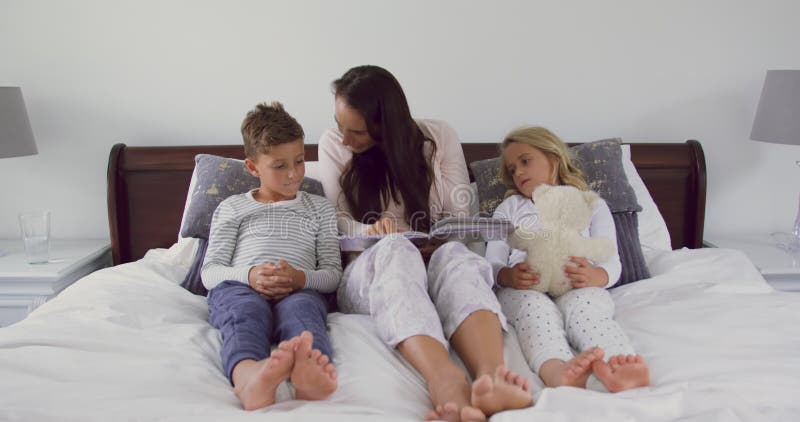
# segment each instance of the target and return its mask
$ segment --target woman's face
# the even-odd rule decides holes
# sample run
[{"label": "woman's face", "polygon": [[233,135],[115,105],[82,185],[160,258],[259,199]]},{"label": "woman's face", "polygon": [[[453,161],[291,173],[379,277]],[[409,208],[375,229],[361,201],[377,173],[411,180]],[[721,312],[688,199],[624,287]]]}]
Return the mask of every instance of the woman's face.
[{"label": "woman's face", "polygon": [[335,118],[338,128],[342,135],[342,143],[354,153],[360,153],[364,152],[376,144],[368,132],[366,121],[360,112],[349,106],[344,98],[337,96],[335,100]]}]

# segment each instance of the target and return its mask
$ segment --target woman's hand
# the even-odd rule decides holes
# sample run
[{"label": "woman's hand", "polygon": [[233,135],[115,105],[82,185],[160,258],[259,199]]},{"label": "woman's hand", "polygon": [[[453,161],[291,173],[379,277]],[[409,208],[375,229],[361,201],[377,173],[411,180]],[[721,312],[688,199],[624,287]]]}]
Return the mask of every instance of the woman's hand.
[{"label": "woman's hand", "polygon": [[566,275],[571,281],[573,288],[592,287],[605,287],[608,283],[608,275],[605,269],[592,265],[587,259],[580,257],[570,257],[570,261],[577,265],[565,265],[564,270]]},{"label": "woman's hand", "polygon": [[367,233],[369,235],[384,235],[392,233],[396,233],[400,231],[397,227],[394,219],[389,217],[384,217],[377,221],[368,228]]},{"label": "woman's hand", "polygon": [[499,285],[516,289],[525,290],[529,289],[532,286],[538,284],[540,280],[540,276],[531,265],[523,262],[517,264],[512,267],[503,267],[498,273],[497,281]]}]

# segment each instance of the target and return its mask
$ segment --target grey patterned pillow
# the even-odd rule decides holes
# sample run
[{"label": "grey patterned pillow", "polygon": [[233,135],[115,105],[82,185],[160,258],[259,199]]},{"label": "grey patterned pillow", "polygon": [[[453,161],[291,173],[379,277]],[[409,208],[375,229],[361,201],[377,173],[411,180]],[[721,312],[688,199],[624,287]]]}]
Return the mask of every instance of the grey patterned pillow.
[{"label": "grey patterned pillow", "polygon": [[499,157],[489,159],[474,161],[469,164],[473,174],[477,188],[479,208],[480,215],[488,216],[492,216],[494,211],[505,198],[505,193],[511,188],[503,183],[499,173],[500,159]]},{"label": "grey patterned pillow", "polygon": [[646,264],[638,234],[638,212],[618,212],[612,214],[616,232],[618,251],[621,263],[621,275],[616,287],[643,279],[650,278],[650,274]]},{"label": "grey patterned pillow", "polygon": [[[590,189],[598,193],[607,203],[612,213],[621,212],[637,212],[642,210],[637,202],[635,193],[624,172],[622,161],[621,141],[618,137],[591,142],[570,147],[573,161],[583,172]],[[481,214],[492,215],[497,206],[503,201],[506,191],[512,188],[502,182],[499,172],[500,157],[489,159],[469,163],[477,185],[480,209]]]},{"label": "grey patterned pillow", "polygon": [[638,212],[642,210],[637,201],[635,193],[624,172],[622,160],[621,138],[611,138],[577,145],[570,148],[573,161],[583,172],[590,189],[598,193],[607,203],[612,213],[623,212]]},{"label": "grey patterned pillow", "polygon": [[[181,236],[208,239],[211,221],[214,211],[223,200],[232,195],[246,192],[259,187],[259,179],[251,175],[246,169],[243,161],[219,156],[204,154],[198,154],[195,158],[195,188],[191,195],[191,201],[184,217],[184,222]],[[322,185],[319,181],[311,178],[303,178],[300,189],[309,193],[325,196]]]}]

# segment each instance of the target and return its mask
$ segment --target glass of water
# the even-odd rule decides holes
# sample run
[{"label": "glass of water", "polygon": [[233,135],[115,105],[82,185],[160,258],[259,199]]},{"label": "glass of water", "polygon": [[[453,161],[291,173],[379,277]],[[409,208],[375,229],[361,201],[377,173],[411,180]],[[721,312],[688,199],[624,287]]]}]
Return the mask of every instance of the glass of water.
[{"label": "glass of water", "polygon": [[50,211],[41,211],[37,212],[29,213],[19,215],[19,219],[28,263],[33,264],[41,264],[49,262],[50,217]]}]

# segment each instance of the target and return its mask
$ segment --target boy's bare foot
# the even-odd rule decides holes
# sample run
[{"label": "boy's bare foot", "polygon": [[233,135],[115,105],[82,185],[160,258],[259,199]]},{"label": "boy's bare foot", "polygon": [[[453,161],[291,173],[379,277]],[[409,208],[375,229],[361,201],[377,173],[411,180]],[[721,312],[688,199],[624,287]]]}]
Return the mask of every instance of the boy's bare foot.
[{"label": "boy's bare foot", "polygon": [[486,422],[486,417],[479,409],[469,406],[459,407],[455,402],[448,402],[443,405],[437,405],[435,409],[430,411],[426,416],[425,421],[442,420],[450,422],[468,422],[466,421],[482,422]]},{"label": "boy's bare foot", "polygon": [[504,366],[499,366],[492,377],[485,373],[472,384],[471,404],[488,416],[503,410],[516,409],[530,407],[533,403],[530,391],[530,385],[529,380],[511,371]]},{"label": "boy's bare foot", "polygon": [[459,411],[458,405],[452,402],[449,402],[444,405],[439,405],[426,416],[426,421],[439,420],[444,420],[450,422],[486,422],[487,419],[481,410],[471,406],[462,407]]},{"label": "boy's bare foot", "polygon": [[462,422],[484,422],[487,420],[487,416],[479,409],[471,406],[467,406],[462,409],[460,414]]},{"label": "boy's bare foot", "polygon": [[585,388],[587,379],[592,372],[592,363],[602,359],[604,352],[601,348],[594,347],[579,354],[566,362],[559,360],[550,360],[544,363],[540,369],[539,374],[547,386],[553,387],[564,386],[569,386]]},{"label": "boy's bare foot", "polygon": [[294,342],[291,340],[280,343],[278,347],[272,351],[268,358],[258,361],[248,359],[240,361],[234,369],[234,391],[241,401],[245,410],[252,410],[262,408],[274,404],[277,387],[290,376],[294,362]]},{"label": "boy's bare foot", "polygon": [[303,331],[298,341],[294,356],[294,366],[290,374],[291,381],[296,390],[296,399],[303,400],[318,400],[326,398],[336,390],[338,384],[334,365],[329,362],[329,358],[321,353],[318,349],[312,349],[313,341],[313,334],[308,331]]},{"label": "boy's bare foot", "polygon": [[[464,409],[469,407],[470,386],[465,374],[459,370],[454,368],[442,368],[441,372],[429,382],[428,387],[431,400],[435,407],[426,415],[425,420],[445,420],[451,422],[457,422],[462,420],[461,414]],[[476,420],[485,420],[485,418]]]},{"label": "boy's bare foot", "polygon": [[648,366],[640,355],[617,355],[610,358],[608,363],[598,360],[592,363],[593,370],[598,379],[604,384],[608,391],[614,393],[634,388],[646,386],[650,385],[649,372]]}]

